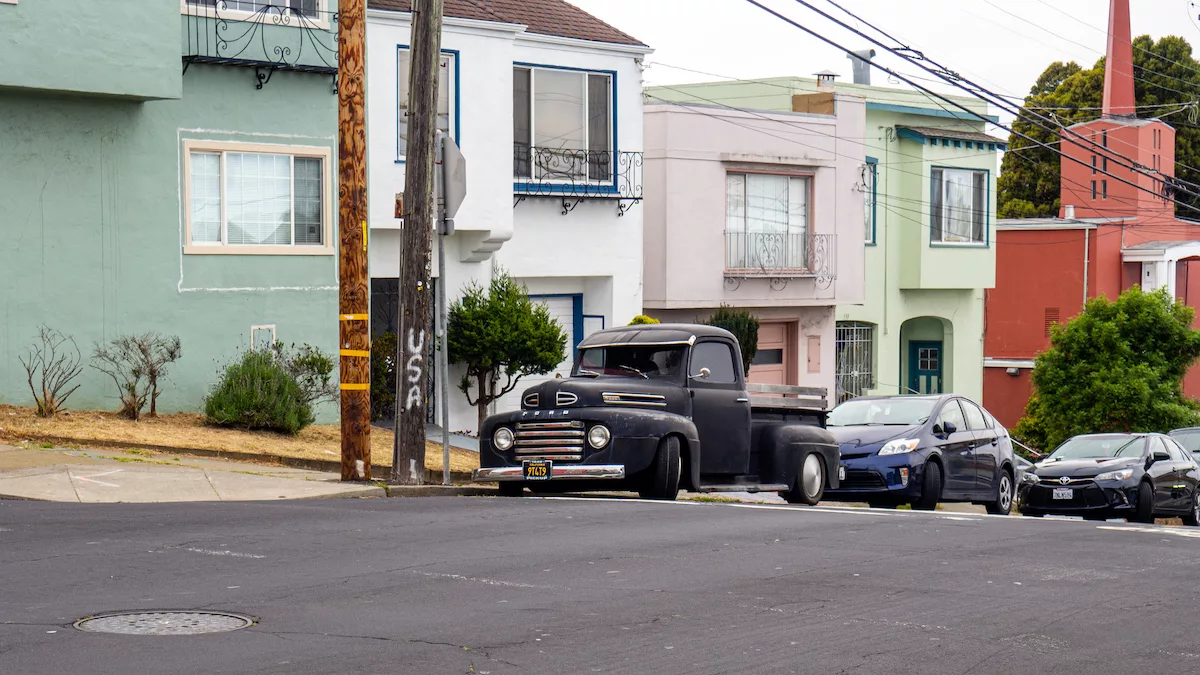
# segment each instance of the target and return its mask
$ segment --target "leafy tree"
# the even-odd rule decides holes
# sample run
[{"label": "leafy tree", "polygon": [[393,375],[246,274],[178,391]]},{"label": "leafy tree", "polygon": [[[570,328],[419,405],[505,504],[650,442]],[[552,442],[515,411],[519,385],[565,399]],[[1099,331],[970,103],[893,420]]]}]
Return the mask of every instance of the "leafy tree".
[{"label": "leafy tree", "polygon": [[636,325],[660,324],[659,320],[642,314],[635,316],[629,325],[631,326]]},{"label": "leafy tree", "polygon": [[[1058,132],[1043,128],[1049,123],[1032,115],[1055,118],[1064,126],[1097,119],[1101,114],[1105,61],[1102,57],[1091,69],[1084,69],[1076,63],[1055,62],[1046,69],[1032,87],[1012,128],[1043,143],[1053,144],[1061,139]],[[1193,58],[1191,45],[1181,37],[1168,36],[1155,41],[1147,35],[1134,39],[1135,98],[1139,117],[1153,117],[1181,110],[1163,104],[1184,104],[1194,101],[1200,93],[1200,63]],[[1052,149],[1043,148],[1014,133],[1003,159],[998,185],[998,216],[1004,218],[1057,216],[1060,206],[1060,155]],[[1190,182],[1200,182],[1200,173],[1183,166],[1200,167],[1200,126],[1181,124],[1179,116],[1166,119],[1177,127],[1177,177]],[[1179,200],[1200,207],[1200,199],[1179,194]],[[1113,152],[1129,156],[1131,148],[1113,147]],[[1184,207],[1180,214],[1195,213]]]},{"label": "leafy tree", "polygon": [[371,398],[372,420],[376,421],[394,416],[397,383],[395,366],[397,347],[397,337],[394,332],[388,331],[371,341]]},{"label": "leafy tree", "polygon": [[1014,434],[1042,451],[1049,451],[1068,438],[1081,433],[1165,431],[1197,423],[1197,402],[1184,396],[1181,380],[1200,353],[1200,331],[1192,328],[1194,309],[1172,300],[1165,289],[1149,294],[1134,286],[1112,302],[1102,297],[1088,301],[1083,312],[1063,326],[1052,327],[1051,348],[1037,357],[1032,377],[1035,391]]},{"label": "leafy tree", "polygon": [[[523,376],[548,373],[566,358],[566,333],[551,316],[547,307],[530,299],[526,288],[514,280],[506,273],[499,273],[486,290],[475,281],[467,286],[463,297],[450,307],[447,319],[449,362],[467,366],[459,387],[470,404],[477,407],[480,430],[491,403],[514,389]],[[476,392],[473,400],[471,394],[472,386]]]},{"label": "leafy tree", "polygon": [[738,340],[745,372],[748,375],[753,360],[757,352],[759,321],[750,312],[743,310],[738,310],[722,304],[709,320],[703,323],[725,329],[732,333]]}]

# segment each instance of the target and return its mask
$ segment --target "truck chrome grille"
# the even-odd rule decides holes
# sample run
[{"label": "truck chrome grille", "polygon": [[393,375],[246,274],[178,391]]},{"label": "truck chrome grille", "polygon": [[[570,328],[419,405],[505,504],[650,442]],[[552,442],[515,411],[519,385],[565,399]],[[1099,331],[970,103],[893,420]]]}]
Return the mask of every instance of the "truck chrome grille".
[{"label": "truck chrome grille", "polygon": [[666,407],[665,396],[661,395],[625,392],[603,392],[602,399],[605,404],[620,405],[631,405],[651,407]]},{"label": "truck chrome grille", "polygon": [[576,394],[569,392],[560,392],[562,391],[556,393],[556,406],[569,406],[574,404],[578,401],[578,397]]},{"label": "truck chrome grille", "polygon": [[583,421],[565,421],[517,423],[515,434],[515,452],[520,458],[537,459],[547,459],[563,461],[578,461],[582,459],[585,432]]}]

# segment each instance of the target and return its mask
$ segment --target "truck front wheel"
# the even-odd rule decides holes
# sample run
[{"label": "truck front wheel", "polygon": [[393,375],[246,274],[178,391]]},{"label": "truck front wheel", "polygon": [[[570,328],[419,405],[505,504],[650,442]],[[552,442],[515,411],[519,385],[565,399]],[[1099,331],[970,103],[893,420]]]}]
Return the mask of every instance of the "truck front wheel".
[{"label": "truck front wheel", "polygon": [[815,453],[807,453],[804,458],[791,490],[779,493],[789,503],[796,504],[817,505],[823,497],[825,486],[825,469],[821,458]]},{"label": "truck front wheel", "polygon": [[681,472],[680,445],[678,437],[669,436],[660,440],[654,461],[643,477],[641,485],[638,491],[641,498],[648,499],[674,501],[678,495]]}]

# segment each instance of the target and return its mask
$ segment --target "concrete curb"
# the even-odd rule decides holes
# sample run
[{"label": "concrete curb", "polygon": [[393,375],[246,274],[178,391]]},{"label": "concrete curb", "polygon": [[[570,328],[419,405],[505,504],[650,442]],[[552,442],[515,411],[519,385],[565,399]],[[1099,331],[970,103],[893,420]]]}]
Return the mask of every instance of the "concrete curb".
[{"label": "concrete curb", "polygon": [[446,496],[498,496],[498,489],[474,486],[444,485],[421,485],[417,486],[395,485],[386,485],[387,497],[398,498],[408,498]]},{"label": "concrete curb", "polygon": [[[49,442],[62,446],[72,445],[82,447],[87,446],[119,450],[128,448],[143,449],[184,456],[223,459],[281,466],[340,474],[341,470],[341,461],[306,459],[278,455],[160,445],[143,443],[70,438],[39,434],[23,434],[21,440]],[[443,476],[442,470],[426,468],[425,480],[431,483],[440,483]],[[465,482],[472,480],[469,472],[457,472],[451,471],[450,477],[452,481]],[[390,473],[390,465],[373,465],[372,468]]]}]

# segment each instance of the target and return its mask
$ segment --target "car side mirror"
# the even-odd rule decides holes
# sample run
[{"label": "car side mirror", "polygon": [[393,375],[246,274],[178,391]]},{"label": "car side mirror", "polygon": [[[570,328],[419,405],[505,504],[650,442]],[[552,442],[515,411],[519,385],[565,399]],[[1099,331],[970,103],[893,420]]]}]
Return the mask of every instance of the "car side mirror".
[{"label": "car side mirror", "polygon": [[706,368],[701,368],[699,374],[688,376],[692,379],[708,379],[711,375],[710,369]]},{"label": "car side mirror", "polygon": [[958,430],[956,426],[953,422],[948,421],[943,423],[942,427],[944,434],[948,436],[957,432]]},{"label": "car side mirror", "polygon": [[1169,461],[1171,458],[1169,453],[1160,450],[1154,452],[1151,457],[1152,462]]}]

